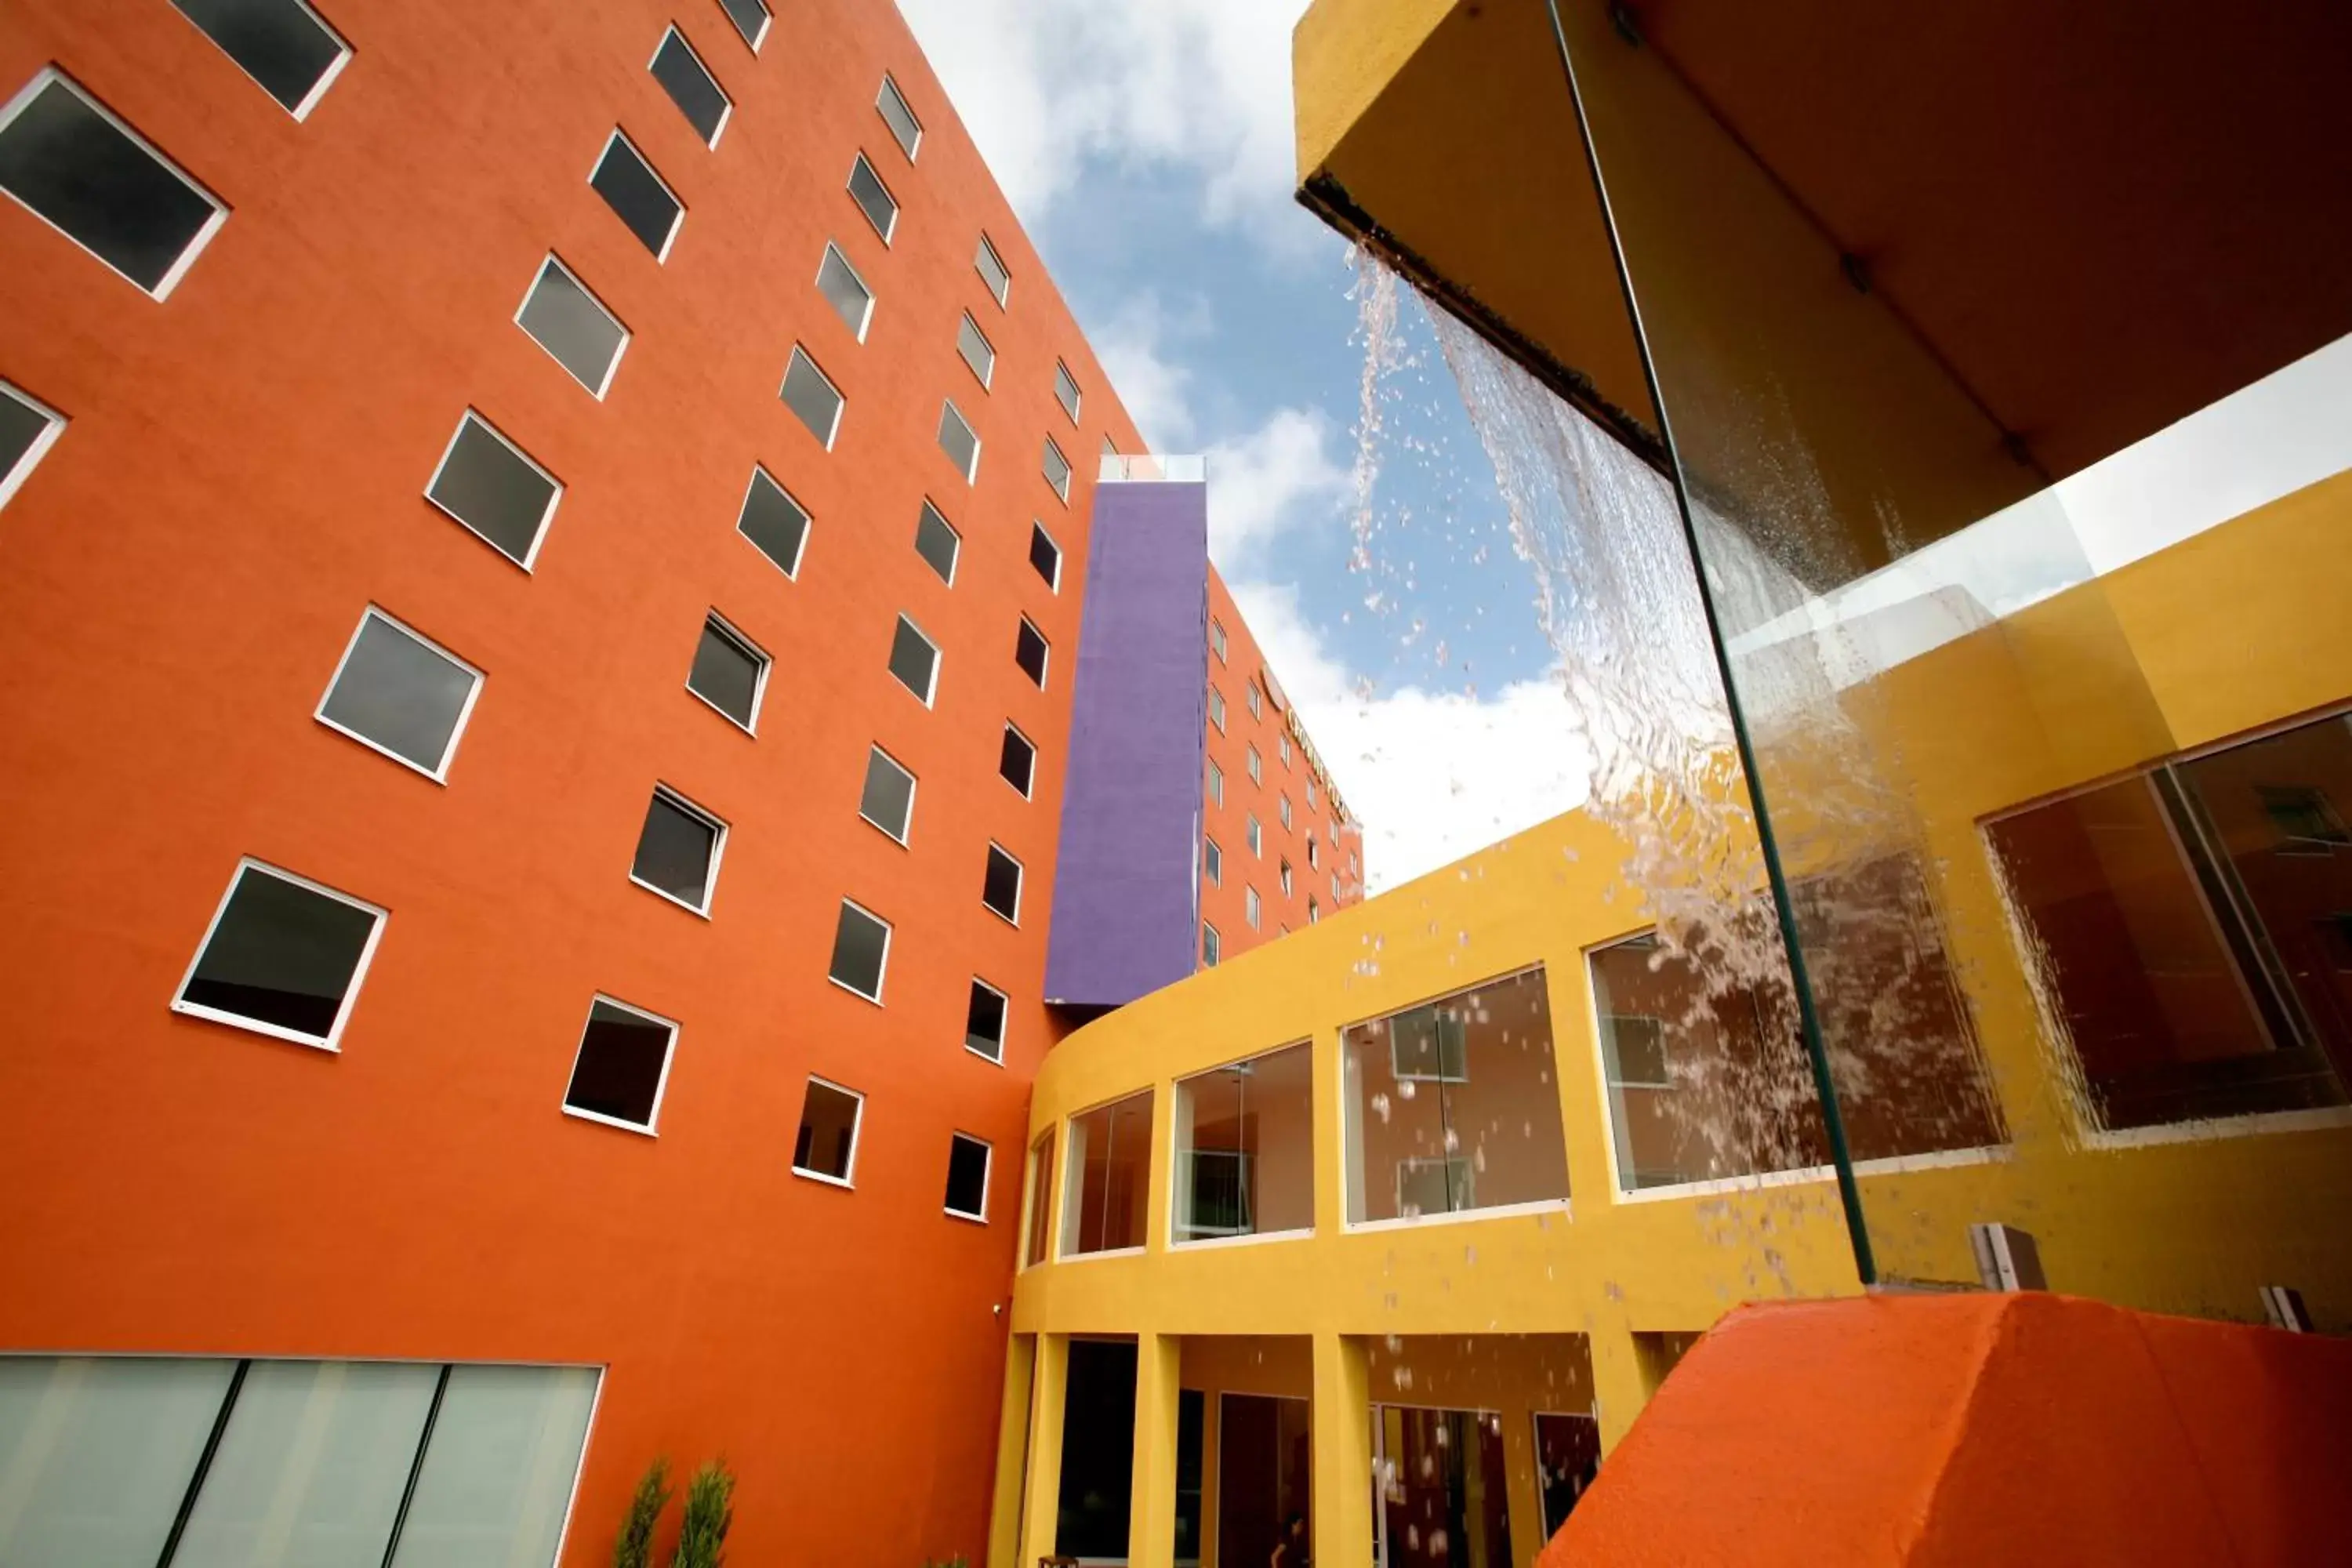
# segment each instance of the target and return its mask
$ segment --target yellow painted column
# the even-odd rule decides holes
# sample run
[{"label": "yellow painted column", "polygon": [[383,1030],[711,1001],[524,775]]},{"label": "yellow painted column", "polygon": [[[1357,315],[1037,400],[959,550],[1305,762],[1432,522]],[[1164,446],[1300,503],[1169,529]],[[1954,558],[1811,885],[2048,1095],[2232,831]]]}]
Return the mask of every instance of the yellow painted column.
[{"label": "yellow painted column", "polygon": [[1219,1527],[1221,1444],[1221,1393],[1212,1385],[1202,1391],[1203,1405],[1202,1418],[1202,1495],[1200,1515],[1200,1556],[1202,1568],[1218,1568],[1217,1544]]},{"label": "yellow painted column", "polygon": [[1312,1555],[1317,1563],[1353,1566],[1370,1563],[1372,1551],[1370,1470],[1372,1450],[1368,1349],[1363,1339],[1320,1331],[1314,1335],[1311,1434]]},{"label": "yellow painted column", "polygon": [[1650,1376],[1632,1331],[1622,1325],[1595,1325],[1587,1336],[1594,1384],[1594,1411],[1604,1457],[1622,1438],[1647,1401],[1652,1389]]},{"label": "yellow painted column", "polygon": [[1037,1335],[1013,1333],[1007,1344],[987,1558],[988,1568],[1017,1568],[1031,1417],[1031,1399]]},{"label": "yellow painted column", "polygon": [[1312,1134],[1314,1166],[1314,1221],[1318,1237],[1334,1237],[1343,1234],[1347,1217],[1349,1173],[1347,1167],[1345,1116],[1345,1074],[1341,1044],[1336,1032],[1318,1032],[1314,1039],[1312,1065]]},{"label": "yellow painted column", "polygon": [[1068,1361],[1068,1336],[1062,1334],[1036,1335],[1030,1403],[1028,1459],[1018,1549],[1013,1568],[1024,1568],[1055,1553]]},{"label": "yellow painted column", "polygon": [[1178,1336],[1145,1332],[1139,1334],[1128,1568],[1173,1568],[1179,1420],[1179,1372],[1181,1341]]},{"label": "yellow painted column", "polygon": [[1532,1410],[1524,1405],[1507,1405],[1499,1413],[1507,1478],[1507,1506],[1513,1560],[1519,1564],[1531,1564],[1546,1542]]}]

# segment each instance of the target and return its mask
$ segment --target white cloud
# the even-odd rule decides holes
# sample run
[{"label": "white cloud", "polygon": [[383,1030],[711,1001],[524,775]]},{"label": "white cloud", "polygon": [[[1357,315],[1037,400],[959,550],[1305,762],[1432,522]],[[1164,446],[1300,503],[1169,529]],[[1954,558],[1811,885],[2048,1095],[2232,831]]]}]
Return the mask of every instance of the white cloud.
[{"label": "white cloud", "polygon": [[1211,223],[1245,227],[1281,246],[1318,232],[1289,203],[1295,166],[1290,84],[1290,34],[1306,0],[901,0],[901,10],[1013,207],[1033,226],[1070,189],[1088,158],[1170,164],[1197,173],[1202,183],[1202,214]]},{"label": "white cloud", "polygon": [[1209,450],[1208,524],[1210,554],[1223,574],[1242,574],[1257,568],[1276,538],[1297,527],[1332,519],[1350,485],[1350,474],[1329,455],[1332,424],[1319,410],[1286,407],[1276,410],[1249,435],[1213,445]]},{"label": "white cloud", "polygon": [[1198,336],[1208,329],[1206,303],[1199,300],[1188,319],[1172,321],[1156,292],[1129,295],[1102,330],[1089,336],[1097,355],[1150,450],[1163,454],[1187,451],[1197,426],[1190,403],[1192,372],[1167,356],[1165,340],[1174,335]]},{"label": "white cloud", "polygon": [[1351,682],[1300,609],[1296,585],[1246,582],[1230,584],[1236,602],[1287,698],[1295,704],[1351,812],[1365,826],[1365,883],[1373,893],[1400,884],[1582,804],[1585,796],[1588,763],[1570,731],[1570,710],[1559,684],[1549,679],[1515,683],[1488,697],[1409,688],[1376,694]]}]

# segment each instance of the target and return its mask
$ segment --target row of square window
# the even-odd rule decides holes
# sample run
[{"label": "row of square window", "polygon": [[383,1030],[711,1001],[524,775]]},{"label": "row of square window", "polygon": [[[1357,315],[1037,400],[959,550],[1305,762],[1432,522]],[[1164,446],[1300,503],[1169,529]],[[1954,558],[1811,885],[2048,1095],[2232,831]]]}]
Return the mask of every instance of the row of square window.
[{"label": "row of square window", "polygon": [[[242,862],[172,1004],[175,1012],[331,1050],[338,1044],[387,918],[385,910],[251,858]],[[599,994],[581,1036],[562,1106],[572,1114],[650,1134],[655,1131],[679,1030],[674,1020]],[[847,1184],[852,1177],[856,1128],[864,1096],[813,1078],[793,1163],[801,1173]],[[966,1048],[994,1064],[1003,1061],[1007,1014],[1006,994],[975,977],[968,1006]],[[834,966],[839,983],[847,951],[852,966],[870,961],[877,1000],[889,928],[845,901]],[[978,1148],[980,1190],[967,1213],[983,1215],[987,1143],[958,1134]]]}]

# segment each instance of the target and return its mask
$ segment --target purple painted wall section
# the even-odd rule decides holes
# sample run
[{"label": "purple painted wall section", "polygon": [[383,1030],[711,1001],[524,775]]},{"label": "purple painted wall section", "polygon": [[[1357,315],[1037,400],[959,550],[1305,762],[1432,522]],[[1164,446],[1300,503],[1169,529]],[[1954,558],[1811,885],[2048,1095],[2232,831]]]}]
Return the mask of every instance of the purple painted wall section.
[{"label": "purple painted wall section", "polygon": [[1206,486],[1196,483],[1102,483],[1096,488],[1045,993],[1047,1001],[1074,1005],[1119,1005],[1195,972],[1198,943],[1197,848],[1202,804],[1207,647]]}]

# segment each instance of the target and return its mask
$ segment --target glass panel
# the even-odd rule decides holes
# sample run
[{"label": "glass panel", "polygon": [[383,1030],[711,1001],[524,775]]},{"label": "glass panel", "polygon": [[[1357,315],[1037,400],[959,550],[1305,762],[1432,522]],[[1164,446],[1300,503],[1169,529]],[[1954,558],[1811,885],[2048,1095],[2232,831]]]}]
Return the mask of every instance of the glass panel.
[{"label": "glass panel", "polygon": [[600,998],[594,1002],[582,1037],[563,1103],[572,1109],[641,1127],[652,1127],[675,1034],[670,1024]]},{"label": "glass panel", "polygon": [[1030,1184],[1028,1205],[1028,1231],[1024,1257],[1026,1265],[1034,1265],[1045,1261],[1055,1228],[1055,1213],[1049,1206],[1055,1166],[1054,1157],[1055,1139],[1050,1130],[1033,1145],[1030,1157]]},{"label": "glass panel", "polygon": [[519,325],[593,395],[602,395],[626,342],[627,332],[572,274],[551,259],[545,263],[519,315]]},{"label": "glass panel", "polygon": [[709,820],[665,795],[656,793],[650,803],[631,870],[634,878],[699,910],[708,900],[709,876],[719,840],[719,829]]},{"label": "glass panel", "polygon": [[[0,495],[5,495],[8,482],[15,475],[18,465],[39,439],[49,431],[55,422],[47,414],[19,397],[4,384],[0,384]],[[1033,537],[1032,560],[1035,560],[1036,544]]]},{"label": "glass panel", "polygon": [[971,984],[968,1007],[966,1047],[993,1060],[1001,1060],[1005,1032],[1007,1001],[1002,994],[975,979]]},{"label": "glass panel", "polygon": [[1543,971],[1538,967],[1348,1029],[1343,1036],[1348,1154],[1348,1215],[1350,1223],[1403,1218],[1568,1197],[1569,1192],[1564,1136],[1559,1113],[1551,1026]]},{"label": "glass panel", "polygon": [[402,1531],[393,1568],[543,1568],[553,1560],[575,1480],[597,1389],[595,1369],[462,1365],[452,1368]]},{"label": "glass panel", "polygon": [[991,1151],[987,1143],[957,1133],[951,1137],[946,1181],[945,1208],[951,1213],[977,1218],[984,1217]]},{"label": "glass panel", "polygon": [[931,700],[938,657],[936,649],[910,622],[902,616],[898,622],[889,659],[889,668],[904,686],[922,701],[929,703]]},{"label": "glass panel", "polygon": [[829,973],[832,978],[858,994],[877,1002],[881,996],[890,930],[883,921],[845,901],[840,910]]},{"label": "glass panel", "polygon": [[1176,1493],[1172,1558],[1176,1564],[1196,1564],[1201,1561],[1205,1396],[1200,1390],[1179,1390],[1175,1488]]},{"label": "glass panel", "polygon": [[439,774],[478,679],[476,675],[379,614],[368,613],[320,712],[324,720],[360,735],[430,773]]},{"label": "glass panel", "polygon": [[770,14],[763,0],[720,0],[721,6],[746,43],[756,51],[761,44],[770,22]]},{"label": "glass panel", "polygon": [[1016,635],[1015,662],[1041,689],[1045,684],[1049,649],[1046,641],[1033,625],[1024,619]]},{"label": "glass panel", "polygon": [[866,820],[903,844],[908,837],[915,784],[913,777],[877,748],[869,752],[869,763],[861,796],[860,814]]},{"label": "glass panel", "polygon": [[952,403],[944,404],[938,436],[939,446],[969,482],[974,476],[980,447],[977,436]]},{"label": "glass panel", "polygon": [[1060,1254],[1066,1256],[1143,1247],[1153,1097],[1150,1089],[1070,1118]]},{"label": "glass panel", "polygon": [[143,289],[154,293],[216,215],[215,206],[172,167],[60,79],[43,85],[0,130],[0,186]]},{"label": "glass panel", "polygon": [[665,37],[649,69],[706,144],[714,144],[730,108],[729,100],[674,27]]},{"label": "glass panel", "polygon": [[1009,287],[1009,273],[990,241],[982,236],[975,258],[975,266],[1000,307],[1005,306]]},{"label": "glass panel", "polygon": [[682,210],[677,201],[633,146],[615,132],[589,182],[634,236],[657,258],[664,257]]},{"label": "glass panel", "polygon": [[877,108],[908,158],[911,161],[916,157],[922,129],[893,80],[886,75],[877,100]]},{"label": "glass panel", "polygon": [[849,193],[886,244],[891,239],[898,213],[897,202],[861,153],[854,163],[847,185]]},{"label": "glass panel", "polygon": [[788,363],[787,374],[780,390],[781,398],[824,447],[830,448],[835,435],[843,405],[842,395],[802,349],[796,345]]},{"label": "glass panel", "polygon": [[1072,1340],[1068,1351],[1060,1481],[1055,1549],[1061,1557],[1124,1563],[1129,1539],[1138,1348],[1133,1342]]},{"label": "glass panel", "polygon": [[236,1369],[234,1361],[129,1358],[52,1358],[0,1356],[0,1561],[15,1568],[153,1568],[183,1501]]},{"label": "glass panel", "polygon": [[763,470],[755,469],[739,519],[738,531],[788,576],[795,575],[810,522],[807,512]]},{"label": "glass panel", "polygon": [[1000,757],[1000,775],[1025,797],[1031,794],[1034,779],[1035,750],[1026,740],[1008,726],[1003,738]]},{"label": "glass panel", "polygon": [[958,352],[968,367],[984,387],[991,384],[994,361],[994,351],[968,313],[960,321],[957,342]]},{"label": "glass panel", "polygon": [[1049,587],[1057,587],[1061,561],[1061,551],[1042,526],[1034,523],[1029,552],[1031,564]]},{"label": "glass panel", "polygon": [[1382,1406],[1375,1410],[1375,1470],[1380,1488],[1381,1539],[1385,1568],[1457,1568],[1464,1563],[1511,1563],[1507,1480],[1500,1416],[1495,1413]]},{"label": "glass panel", "polygon": [[988,854],[984,877],[982,896],[985,906],[1008,920],[1017,920],[1022,889],[1022,868],[1019,863],[1000,848],[991,845]]},{"label": "glass panel", "polygon": [[173,0],[173,4],[289,112],[299,109],[343,53],[342,45],[299,0]]},{"label": "glass panel", "polygon": [[918,553],[935,572],[944,583],[952,584],[960,548],[960,538],[954,530],[930,503],[926,501],[921,508],[915,543]]},{"label": "glass panel", "polygon": [[251,1364],[185,1532],[173,1559],[173,1568],[381,1568],[441,1369],[433,1363],[256,1361]]},{"label": "glass panel", "polygon": [[817,289],[857,340],[864,341],[873,300],[872,294],[837,248],[828,244],[817,281]]},{"label": "glass panel", "polygon": [[528,567],[558,492],[556,483],[478,417],[467,414],[429,489],[429,499],[510,559]]},{"label": "glass panel", "polygon": [[1303,1043],[1179,1081],[1174,1088],[1174,1239],[1180,1243],[1215,1237],[1313,1228],[1312,1049]]},{"label": "glass panel", "polygon": [[1538,1413],[1534,1415],[1538,1475],[1546,1539],[1560,1530],[1580,1498],[1596,1479],[1601,1458],[1600,1426],[1596,1418],[1586,1415]]},{"label": "glass panel", "polygon": [[695,692],[745,729],[752,728],[756,719],[761,681],[766,660],[714,621],[706,621],[690,668],[688,684]]},{"label": "glass panel", "polygon": [[185,1003],[324,1041],[330,1038],[380,915],[253,866],[243,867],[180,999]]},{"label": "glass panel", "polygon": [[1252,1564],[1279,1563],[1306,1564],[1312,1534],[1310,1404],[1307,1399],[1226,1394],[1221,1396],[1218,1430],[1217,1563]]},{"label": "glass panel", "polygon": [[796,1136],[793,1163],[796,1170],[845,1183],[851,1180],[862,1100],[855,1094],[813,1079],[807,1086],[803,1114]]}]

